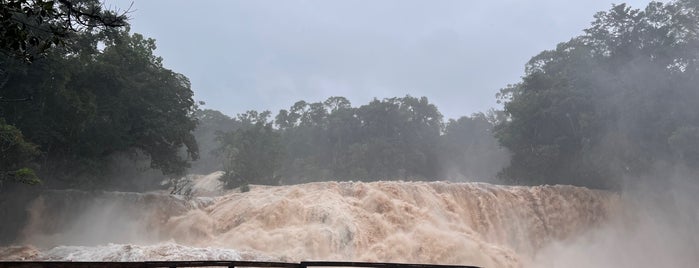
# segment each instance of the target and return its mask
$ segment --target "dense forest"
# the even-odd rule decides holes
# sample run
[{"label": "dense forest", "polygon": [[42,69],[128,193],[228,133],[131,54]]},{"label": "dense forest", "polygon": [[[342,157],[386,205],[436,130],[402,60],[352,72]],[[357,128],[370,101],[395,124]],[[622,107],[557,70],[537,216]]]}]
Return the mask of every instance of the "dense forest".
[{"label": "dense forest", "polygon": [[599,187],[619,187],[623,178],[637,178],[646,174],[653,176],[666,176],[652,173],[678,168],[696,169],[699,159],[699,63],[699,1],[681,0],[668,3],[651,2],[644,10],[633,9],[625,4],[614,6],[611,10],[596,14],[591,26],[582,35],[560,44],[553,50],[541,52],[526,64],[526,72],[521,82],[502,89],[498,97],[503,103],[507,119],[497,127],[496,135],[501,144],[513,153],[511,164],[500,175],[516,183],[539,184],[561,183]]},{"label": "dense forest", "polygon": [[260,184],[287,184],[326,180],[361,180],[366,181],[391,179],[418,180],[448,179],[453,180],[493,180],[499,170],[507,164],[509,154],[498,145],[491,132],[498,118],[498,113],[494,112],[473,114],[443,123],[443,117],[436,107],[424,98],[407,97],[376,100],[355,108],[345,97],[331,97],[322,102],[310,103],[298,101],[287,110],[280,110],[273,119],[270,111],[258,112],[253,110],[231,119],[217,111],[207,110],[199,111],[199,122],[206,131],[197,134],[202,145],[202,158],[209,169],[203,170],[195,162],[193,168],[208,172],[219,170],[225,170],[224,182],[232,187],[249,183]]},{"label": "dense forest", "polygon": [[224,184],[231,188],[246,184],[288,184],[322,180],[482,180],[521,184],[571,184],[602,188],[618,188],[622,178],[642,175],[662,167],[695,167],[699,161],[699,90],[696,78],[699,71],[699,6],[695,1],[682,0],[666,3],[652,2],[644,9],[634,9],[622,3],[596,15],[590,27],[581,35],[537,55],[526,64],[522,80],[501,90],[497,97],[504,108],[447,120],[427,98],[407,96],[374,100],[356,107],[343,97],[331,97],[321,102],[299,101],[279,112],[251,111],[231,117],[195,102],[188,78],[163,66],[162,59],[155,55],[155,40],[130,32],[125,16],[101,9],[99,1],[36,1],[14,0],[2,5],[0,12],[0,51],[0,192],[30,184],[36,188],[143,189],[160,187],[162,179],[175,179],[187,174],[224,170]]}]

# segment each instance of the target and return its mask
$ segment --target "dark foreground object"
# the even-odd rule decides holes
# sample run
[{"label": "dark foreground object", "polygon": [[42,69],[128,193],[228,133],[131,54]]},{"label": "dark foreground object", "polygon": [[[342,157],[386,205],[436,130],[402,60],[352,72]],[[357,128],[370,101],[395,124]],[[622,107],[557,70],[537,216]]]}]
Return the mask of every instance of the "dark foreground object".
[{"label": "dark foreground object", "polygon": [[12,267],[27,268],[37,268],[41,267],[52,268],[94,268],[98,267],[115,268],[141,268],[164,267],[266,267],[291,268],[324,267],[358,267],[381,268],[480,268],[475,266],[449,265],[418,264],[396,263],[347,262],[305,262],[295,263],[273,262],[237,261],[158,261],[136,262],[85,262],[45,261],[14,261],[10,262],[0,261],[0,268],[8,268]]}]

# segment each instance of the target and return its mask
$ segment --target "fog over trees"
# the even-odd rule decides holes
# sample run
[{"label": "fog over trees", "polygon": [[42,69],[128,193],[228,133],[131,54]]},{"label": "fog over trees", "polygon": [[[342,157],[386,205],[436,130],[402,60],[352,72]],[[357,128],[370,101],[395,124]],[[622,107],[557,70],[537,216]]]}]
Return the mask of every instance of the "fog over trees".
[{"label": "fog over trees", "polygon": [[641,176],[659,168],[682,166],[696,169],[698,157],[699,123],[699,86],[697,78],[699,73],[699,15],[697,1],[683,0],[665,4],[654,2],[640,10],[622,4],[595,15],[595,19],[584,35],[576,37],[534,57],[527,63],[525,75],[521,82],[502,89],[498,97],[503,101],[507,119],[497,127],[496,135],[501,144],[513,153],[511,164],[500,175],[516,183],[536,184],[545,183],[560,183],[609,188],[619,186],[620,178]]},{"label": "fog over trees", "polygon": [[[212,151],[223,159],[220,166],[226,173],[224,180],[230,187],[248,183],[259,184],[287,184],[329,180],[354,180],[367,181],[396,179],[409,180],[493,180],[499,170],[507,163],[508,153],[498,145],[491,132],[496,119],[496,113],[478,114],[444,122],[440,111],[424,97],[418,98],[407,96],[373,101],[358,107],[353,107],[345,97],[331,97],[322,102],[310,103],[300,100],[289,108],[278,112],[273,119],[270,112],[250,111],[231,120],[239,123],[239,128],[229,132],[221,131],[215,139],[220,143],[219,148]],[[212,125],[205,120],[201,124]]]},{"label": "fog over trees", "polygon": [[[699,15],[695,1],[681,0],[665,3],[654,2],[640,10],[621,4],[597,15],[585,33],[531,58],[521,81],[503,88],[497,96],[504,108],[447,120],[427,97],[399,96],[354,105],[340,95],[319,102],[289,101],[289,108],[275,112],[253,111],[231,117],[196,102],[186,76],[164,67],[161,58],[154,54],[156,41],[130,31],[123,14],[91,8],[100,4],[95,1],[67,1],[49,2],[12,1],[2,9],[3,49],[0,71],[0,125],[2,144],[0,159],[0,191],[31,184],[36,188],[131,189],[157,188],[164,179],[180,177],[188,173],[206,173],[217,170],[225,170],[224,183],[231,188],[246,184],[289,184],[325,180],[476,180],[517,184],[570,184],[600,188],[618,188],[622,178],[642,174],[661,166],[684,166],[691,169],[699,160],[699,123],[697,77]],[[49,37],[30,31],[43,27],[54,29]],[[83,13],[66,12],[72,8]]]},{"label": "fog over trees", "polygon": [[[21,130],[22,138],[18,136],[8,137],[4,142],[10,144],[19,139],[34,144],[40,152],[35,158],[38,174],[46,187],[89,187],[93,184],[104,185],[110,183],[103,181],[109,178],[111,157],[118,153],[144,154],[148,156],[152,167],[161,170],[164,174],[176,176],[183,175],[187,166],[187,160],[196,158],[198,152],[192,132],[197,124],[192,115],[196,108],[187,78],[163,67],[160,58],[154,55],[155,41],[136,34],[129,34],[126,29],[111,29],[96,33],[84,33],[71,39],[69,46],[55,48],[44,57],[30,64],[8,58],[3,66],[7,78],[2,91],[3,98],[12,99],[28,98],[26,101],[3,102],[1,112],[5,124]],[[98,48],[98,43],[103,44],[104,48]],[[187,154],[179,154],[182,148]],[[18,163],[26,160],[17,159]]]},{"label": "fog over trees", "polygon": [[[697,266],[699,247],[699,78],[699,0],[655,1],[641,8],[620,4],[590,16],[592,23],[575,36],[533,56],[524,66],[522,76],[492,95],[499,107],[451,118],[451,106],[438,107],[445,95],[473,110],[475,97],[467,99],[452,89],[468,85],[474,72],[487,78],[507,71],[489,67],[511,60],[503,37],[481,43],[495,45],[497,52],[452,48],[487,39],[456,32],[413,42],[422,49],[398,49],[394,56],[387,55],[411,33],[434,31],[405,26],[404,39],[381,38],[394,27],[412,20],[410,13],[433,4],[414,5],[381,31],[357,34],[377,22],[341,19],[318,28],[329,38],[322,40],[302,33],[311,24],[338,15],[369,11],[379,20],[391,20],[392,3],[384,6],[356,5],[353,12],[340,8],[326,14],[311,0],[296,12],[282,8],[251,15],[255,23],[235,25],[236,31],[259,32],[252,41],[215,51],[216,39],[199,38],[172,24],[165,27],[183,41],[201,43],[183,52],[182,63],[206,62],[207,77],[187,71],[194,81],[211,79],[206,89],[194,89],[189,78],[160,58],[156,40],[132,31],[128,11],[105,9],[101,0],[0,0],[0,221],[0,260],[133,261],[220,259],[279,261],[326,259],[463,264],[492,267],[581,267],[595,263],[598,267]],[[480,16],[463,25],[440,16],[458,17],[472,6],[452,2],[423,14],[443,21],[429,27],[468,27],[498,35]],[[213,109],[194,95],[221,85],[230,85],[230,106]],[[288,98],[285,108],[263,108],[232,115],[220,111],[244,111],[240,100],[249,101],[251,91],[256,98]],[[312,98],[283,96],[267,87],[313,87],[311,80],[321,83],[325,95]],[[290,27],[273,28],[286,22],[281,13],[301,17],[305,12],[324,14]],[[251,13],[241,4],[224,16],[203,17],[226,20],[223,26],[233,28],[235,14]],[[276,49],[271,43],[298,35],[286,51],[265,54]],[[535,35],[546,30],[540,25],[515,36],[547,43]],[[404,86],[420,88],[386,96],[380,88]],[[489,5],[490,10],[516,7],[512,0]],[[543,14],[556,8],[516,3]],[[215,65],[229,60],[221,55],[243,58],[237,65]],[[174,21],[198,30],[200,25],[177,17]],[[349,102],[370,89],[377,94]],[[358,63],[341,65],[365,51]],[[212,11],[212,3],[189,6]],[[263,51],[264,59],[243,54]],[[328,28],[351,25],[328,35]],[[484,91],[474,85],[463,92]],[[433,89],[435,94],[408,94]],[[203,49],[217,58],[201,57]],[[256,30],[254,24],[274,22]],[[371,42],[380,43],[382,49],[372,49]],[[212,66],[235,66],[230,71]],[[318,71],[327,68],[331,76]]]}]

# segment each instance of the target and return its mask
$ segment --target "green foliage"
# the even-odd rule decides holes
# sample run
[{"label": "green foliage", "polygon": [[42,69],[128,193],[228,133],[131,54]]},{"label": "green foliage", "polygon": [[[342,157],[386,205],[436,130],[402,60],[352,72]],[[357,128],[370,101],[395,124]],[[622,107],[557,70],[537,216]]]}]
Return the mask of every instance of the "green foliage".
[{"label": "green foliage", "polygon": [[223,161],[219,150],[220,145],[217,137],[223,133],[234,131],[242,126],[241,122],[234,118],[231,118],[216,110],[205,109],[195,111],[194,116],[198,123],[197,127],[193,133],[196,139],[200,153],[200,158],[193,162],[189,172],[197,174],[206,174],[223,169]]},{"label": "green foliage", "polygon": [[527,62],[525,75],[521,82],[503,89],[498,96],[504,104],[508,119],[495,130],[500,143],[513,152],[512,164],[502,172],[501,176],[515,182],[530,183],[562,183],[601,187],[614,187],[617,182],[613,178],[643,174],[660,161],[676,162],[678,154],[688,158],[693,153],[677,151],[678,144],[689,144],[690,134],[683,127],[699,125],[699,113],[695,108],[699,95],[695,78],[699,73],[699,30],[699,13],[693,0],[666,3],[652,2],[643,10],[635,10],[623,4],[614,6],[610,11],[597,13],[591,27],[585,30],[585,34],[558,45],[555,50],[544,51]]},{"label": "green foliage", "polygon": [[119,27],[127,25],[125,12],[121,14],[108,10],[104,10],[99,0],[3,0],[0,6],[0,50],[10,56],[29,62],[33,60],[35,56],[44,54],[53,46],[65,44],[72,33],[91,31],[96,28],[105,27]]},{"label": "green foliage", "polygon": [[[500,149],[491,134],[492,124],[496,119],[496,113],[466,117],[451,122],[443,136],[442,116],[438,109],[425,98],[405,97],[372,101],[360,107],[353,107],[345,97],[332,97],[323,102],[311,103],[299,100],[287,110],[281,110],[275,118],[276,130],[267,120],[269,113],[248,112],[237,119],[244,127],[220,135],[221,146],[219,151],[224,153],[227,161],[223,181],[232,187],[250,183],[259,184],[296,183],[325,180],[434,179],[446,178],[457,179],[483,179],[493,177],[495,172],[507,158],[507,154]],[[488,162],[489,171],[478,165]],[[466,157],[477,152],[478,156]],[[455,168],[446,172],[446,168]]]},{"label": "green foliage", "polygon": [[503,113],[490,110],[487,114],[481,113],[474,114],[470,117],[461,117],[455,120],[450,119],[447,124],[443,135],[440,141],[440,163],[442,175],[440,177],[455,180],[469,180],[478,179],[491,181],[495,178],[497,173],[505,167],[509,160],[509,154],[505,149],[500,147],[497,141],[493,136],[493,126],[502,119]]},{"label": "green foliage", "polygon": [[31,185],[36,185],[40,183],[42,183],[41,182],[38,177],[32,169],[28,168],[24,167],[26,168],[20,168],[20,169],[13,172],[12,172],[10,176],[14,177],[15,180],[21,183],[23,183]]},{"label": "green foliage", "polygon": [[[30,96],[31,101],[3,103],[0,115],[23,132],[28,140],[38,145],[43,152],[40,174],[49,174],[54,184],[59,180],[70,181],[73,187],[86,187],[105,183],[98,179],[106,177],[111,156],[118,153],[141,154],[148,157],[153,168],[159,169],[166,175],[181,175],[186,171],[188,159],[196,159],[199,153],[192,132],[197,125],[193,115],[196,108],[188,78],[163,67],[161,58],[154,55],[155,41],[127,31],[111,29],[97,34],[83,34],[75,37],[73,46],[53,50],[46,57],[28,65],[20,61],[6,60],[9,77],[3,89],[4,97],[15,99]],[[105,44],[102,50],[97,49],[97,43]]]},{"label": "green foliage", "polygon": [[252,182],[260,184],[273,185],[279,184],[275,173],[279,166],[281,158],[283,154],[283,149],[280,143],[281,139],[279,134],[272,127],[272,123],[267,121],[270,115],[269,111],[258,113],[254,111],[250,111],[237,117],[243,123],[243,127],[228,133],[222,134],[219,138],[222,145],[220,149],[225,159],[223,180],[225,188],[233,188],[245,185]]},{"label": "green foliage", "polygon": [[33,185],[40,183],[39,179],[36,175],[33,169],[30,168],[34,159],[39,153],[37,146],[25,140],[20,130],[11,125],[6,124],[4,120],[0,117],[0,190],[6,181],[18,182]]},{"label": "green foliage", "polygon": [[322,180],[330,178],[372,180],[378,179],[413,178],[434,178],[434,147],[440,134],[442,116],[434,105],[430,104],[426,98],[416,98],[407,96],[403,98],[392,98],[381,100],[376,100],[357,108],[352,107],[349,101],[342,97],[332,97],[324,102],[315,103],[297,102],[288,111],[283,110],[276,116],[276,121],[281,130],[288,154],[281,173],[288,182],[297,182]]}]

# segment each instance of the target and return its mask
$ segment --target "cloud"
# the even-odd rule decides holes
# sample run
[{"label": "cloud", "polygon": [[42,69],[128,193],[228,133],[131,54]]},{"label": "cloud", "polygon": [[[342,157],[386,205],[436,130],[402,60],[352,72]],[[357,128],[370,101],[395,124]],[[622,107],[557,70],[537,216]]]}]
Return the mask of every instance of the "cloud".
[{"label": "cloud", "polygon": [[[535,54],[581,33],[591,20],[593,13],[610,8],[611,3],[602,1],[556,1],[552,0],[526,1],[505,0],[479,2],[463,1],[216,1],[191,3],[180,1],[139,1],[135,3],[132,25],[133,30],[155,38],[167,66],[190,77],[198,99],[206,101],[209,107],[233,114],[250,109],[269,109],[273,111],[287,107],[298,99],[319,100],[336,95],[345,95],[357,105],[375,97],[401,96],[408,94],[429,97],[447,117],[456,117],[487,109],[495,105],[494,96],[498,89],[518,80],[522,74],[524,63]],[[647,1],[631,1],[634,6],[643,7]]]}]

